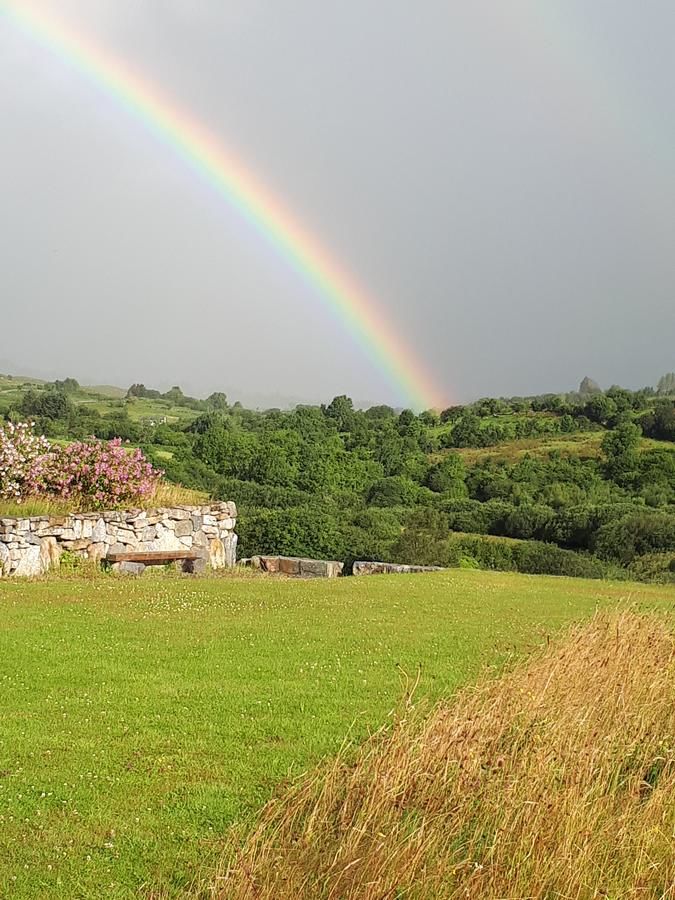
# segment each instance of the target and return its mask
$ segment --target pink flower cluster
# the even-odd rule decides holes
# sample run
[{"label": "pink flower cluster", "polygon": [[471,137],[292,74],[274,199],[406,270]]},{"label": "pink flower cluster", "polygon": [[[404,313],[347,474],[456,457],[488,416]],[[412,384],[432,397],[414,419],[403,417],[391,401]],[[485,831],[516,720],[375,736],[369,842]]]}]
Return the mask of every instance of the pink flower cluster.
[{"label": "pink flower cluster", "polygon": [[79,505],[98,509],[136,503],[153,494],[163,473],[155,469],[146,459],[140,449],[126,449],[119,438],[106,443],[93,439],[88,442],[78,442],[62,447],[50,445],[46,438],[32,435],[32,423],[10,424],[0,429],[0,496],[20,501],[30,496],[48,495],[70,500]]},{"label": "pink flower cluster", "polygon": [[113,507],[136,502],[152,495],[162,474],[147,461],[140,449],[126,450],[119,438],[109,442],[95,441],[74,443],[51,453],[45,476],[47,492],[65,499],[72,499],[80,503],[85,502],[96,508]]},{"label": "pink flower cluster", "polygon": [[26,497],[42,493],[42,476],[46,459],[51,449],[46,437],[33,435],[34,423],[8,423],[0,426],[0,498],[20,501]]}]

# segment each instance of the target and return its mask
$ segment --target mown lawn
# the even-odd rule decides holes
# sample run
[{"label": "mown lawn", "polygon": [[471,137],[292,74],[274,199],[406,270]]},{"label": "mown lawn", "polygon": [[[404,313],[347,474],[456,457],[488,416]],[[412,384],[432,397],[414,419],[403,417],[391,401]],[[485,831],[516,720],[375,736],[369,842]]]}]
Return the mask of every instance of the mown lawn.
[{"label": "mown lawn", "polygon": [[128,898],[157,890],[175,897],[217,861],[228,826],[251,815],[287,775],[299,773],[323,755],[335,752],[350,729],[356,740],[385,720],[402,692],[402,672],[422,672],[418,696],[439,697],[475,676],[483,665],[500,665],[509,655],[540,643],[551,630],[607,604],[626,603],[674,608],[675,592],[671,588],[453,570],[431,575],[376,577],[327,582],[225,577],[193,580],[171,576],[122,581],[109,577],[0,583],[0,897]]}]

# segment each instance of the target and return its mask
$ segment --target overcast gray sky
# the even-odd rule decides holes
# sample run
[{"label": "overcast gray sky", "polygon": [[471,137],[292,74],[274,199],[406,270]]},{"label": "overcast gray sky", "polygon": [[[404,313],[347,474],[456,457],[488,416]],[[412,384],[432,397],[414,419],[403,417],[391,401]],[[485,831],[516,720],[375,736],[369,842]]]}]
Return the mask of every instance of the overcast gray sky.
[{"label": "overcast gray sky", "polygon": [[[675,367],[675,52],[675,4],[670,0],[320,0],[46,0],[22,4],[49,13],[114,55],[176,102],[237,155],[380,303],[416,358],[423,360],[449,400],[571,389],[587,373],[602,383],[640,387]],[[96,85],[22,33],[0,12],[0,366],[94,382],[174,384],[201,395],[222,388],[234,399],[323,399],[346,392],[358,400],[399,403],[401,397],[318,294],[184,162]]]}]

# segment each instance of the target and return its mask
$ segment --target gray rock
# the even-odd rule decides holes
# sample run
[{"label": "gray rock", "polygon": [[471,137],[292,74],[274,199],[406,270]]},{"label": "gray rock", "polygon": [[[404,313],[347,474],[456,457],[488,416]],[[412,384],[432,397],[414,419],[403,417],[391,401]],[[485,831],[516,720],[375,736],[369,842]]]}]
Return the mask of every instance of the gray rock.
[{"label": "gray rock", "polygon": [[235,525],[234,519],[230,517],[225,517],[227,518],[220,519],[218,524],[221,530],[230,530],[234,529]]},{"label": "gray rock", "polygon": [[112,569],[115,573],[126,575],[133,575],[135,576],[142,575],[146,567],[143,563],[128,561],[124,561],[122,562],[113,564]]},{"label": "gray rock", "polygon": [[443,571],[442,567],[410,565],[389,563],[376,561],[358,561],[353,563],[353,575],[358,576],[380,574],[402,574],[419,573],[437,571]]},{"label": "gray rock", "polygon": [[328,561],[320,560],[300,559],[300,575],[304,577],[318,577],[335,578],[342,574],[344,563],[331,560]]},{"label": "gray rock", "polygon": [[43,574],[44,570],[41,555],[41,549],[39,545],[33,545],[23,550],[19,551],[20,555],[18,559],[14,574],[20,577],[35,577]]},{"label": "gray rock", "polygon": [[202,557],[192,560],[187,560],[183,570],[192,574],[203,574],[207,571],[208,563],[206,559]]},{"label": "gray rock", "polygon": [[238,539],[237,535],[233,532],[232,532],[221,538],[224,547],[225,555],[225,565],[228,567],[232,567],[236,565],[236,555]]},{"label": "gray rock", "polygon": [[169,515],[171,519],[178,521],[185,521],[191,519],[191,512],[188,508],[184,508],[178,507],[169,510]]},{"label": "gray rock", "polygon": [[118,542],[132,546],[137,546],[138,539],[135,533],[121,528],[118,529],[117,538]]},{"label": "gray rock", "polygon": [[5,576],[9,575],[11,567],[11,558],[9,549],[5,545],[4,543],[0,543],[0,576]]},{"label": "gray rock", "polygon": [[193,530],[192,520],[189,517],[187,520],[177,521],[175,528],[175,535],[178,537],[184,537],[192,534]]}]

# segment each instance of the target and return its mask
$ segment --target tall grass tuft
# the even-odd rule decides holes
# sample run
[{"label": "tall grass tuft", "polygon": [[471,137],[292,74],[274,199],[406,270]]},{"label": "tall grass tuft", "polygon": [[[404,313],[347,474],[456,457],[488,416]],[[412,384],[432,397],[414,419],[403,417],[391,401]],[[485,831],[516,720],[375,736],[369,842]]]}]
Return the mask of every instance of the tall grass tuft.
[{"label": "tall grass tuft", "polygon": [[[95,511],[94,507],[87,502],[87,498],[69,499],[46,497],[30,497],[21,502],[0,499],[0,517],[61,516],[77,513],[85,513]],[[184,487],[178,484],[162,481],[157,484],[152,494],[133,504],[123,504],[121,505],[144,509],[157,507],[194,506],[203,505],[211,502],[208,494]]]},{"label": "tall grass tuft", "polygon": [[306,776],[265,808],[256,828],[243,844],[228,854],[210,888],[210,897],[231,900],[314,900],[430,898],[675,898],[675,640],[665,620],[628,613],[597,617],[499,679],[465,691],[423,715],[408,702],[389,729],[381,731],[355,753],[345,750],[335,761]]}]

